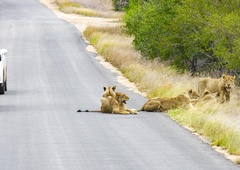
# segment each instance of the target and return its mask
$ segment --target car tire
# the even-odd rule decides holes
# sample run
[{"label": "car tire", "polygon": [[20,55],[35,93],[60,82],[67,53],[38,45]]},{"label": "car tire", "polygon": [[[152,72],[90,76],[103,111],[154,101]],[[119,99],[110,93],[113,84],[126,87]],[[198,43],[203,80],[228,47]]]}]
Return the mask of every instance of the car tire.
[{"label": "car tire", "polygon": [[6,92],[7,90],[7,67],[6,70],[6,79],[4,83],[5,89]]},{"label": "car tire", "polygon": [[7,78],[5,82],[4,81],[5,91],[7,91]]},{"label": "car tire", "polygon": [[[3,81],[2,86],[0,86],[0,94],[4,94],[5,92],[5,81],[4,83]],[[3,79],[4,81],[4,76]]]},{"label": "car tire", "polygon": [[4,82],[1,87],[0,85],[0,94],[4,94],[5,92],[5,87]]}]

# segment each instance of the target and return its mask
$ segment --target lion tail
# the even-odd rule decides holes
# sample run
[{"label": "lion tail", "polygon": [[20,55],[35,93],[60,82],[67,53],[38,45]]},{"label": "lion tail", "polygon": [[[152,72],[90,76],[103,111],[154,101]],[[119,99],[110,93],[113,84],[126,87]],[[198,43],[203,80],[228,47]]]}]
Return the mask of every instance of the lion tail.
[{"label": "lion tail", "polygon": [[101,112],[101,110],[77,110],[77,112]]},{"label": "lion tail", "polygon": [[145,105],[145,103],[141,108],[137,110],[137,112],[144,111],[146,111],[144,109]]}]

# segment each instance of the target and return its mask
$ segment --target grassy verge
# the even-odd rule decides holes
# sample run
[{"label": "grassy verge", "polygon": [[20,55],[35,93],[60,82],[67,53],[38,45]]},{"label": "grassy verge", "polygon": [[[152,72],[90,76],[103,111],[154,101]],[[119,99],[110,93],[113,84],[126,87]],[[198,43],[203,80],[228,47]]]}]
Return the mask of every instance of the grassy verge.
[{"label": "grassy verge", "polygon": [[[175,96],[191,88],[196,90],[198,78],[193,78],[187,73],[181,74],[172,68],[167,66],[156,60],[152,61],[144,61],[140,55],[134,49],[132,42],[132,38],[128,37],[122,33],[119,27],[95,27],[91,26],[85,30],[84,35],[97,50],[106,60],[110,62],[116,67],[131,81],[135,83],[140,90],[146,92],[148,98],[159,96],[170,97]],[[230,103],[222,105],[214,104],[202,105],[192,109],[178,109],[169,111],[167,114],[172,118],[184,126],[192,127],[198,133],[208,138],[211,142],[211,144],[227,149],[230,154],[240,155],[240,115],[238,111],[240,109],[239,102],[239,98],[237,95],[233,95]],[[233,94],[238,92],[236,89]]]},{"label": "grassy verge", "polygon": [[[105,59],[111,63],[121,71],[125,77],[126,77],[131,81],[136,83],[138,87],[141,91],[147,92],[148,96],[146,97],[152,97],[161,96],[168,97],[172,96],[177,93],[186,91],[187,89],[192,88],[190,83],[195,83],[196,79],[189,80],[189,74],[182,74],[180,77],[177,71],[170,67],[167,67],[163,64],[156,60],[152,61],[143,60],[139,53],[135,51],[134,47],[132,44],[132,38],[128,37],[122,33],[120,27],[98,27],[90,26],[84,31],[84,35],[97,50]],[[190,82],[187,84],[184,82],[188,81]]]},{"label": "grassy verge", "polygon": [[170,117],[177,121],[184,126],[187,126],[193,128],[197,133],[206,137],[211,140],[211,145],[219,146],[225,149],[227,149],[230,154],[233,154],[240,155],[240,144],[239,129],[235,127],[237,126],[237,122],[232,118],[235,118],[222,113],[219,113],[218,106],[215,106],[215,108],[211,107],[198,108],[193,110],[189,110],[181,109],[172,110],[168,113]]},{"label": "grassy verge", "polygon": [[122,18],[123,14],[124,13],[118,12],[112,12],[110,15],[109,12],[98,11],[87,8],[82,7],[78,4],[70,1],[68,0],[55,0],[55,3],[59,6],[59,10],[65,13],[70,14],[77,14],[91,17],[95,17],[112,18]]}]

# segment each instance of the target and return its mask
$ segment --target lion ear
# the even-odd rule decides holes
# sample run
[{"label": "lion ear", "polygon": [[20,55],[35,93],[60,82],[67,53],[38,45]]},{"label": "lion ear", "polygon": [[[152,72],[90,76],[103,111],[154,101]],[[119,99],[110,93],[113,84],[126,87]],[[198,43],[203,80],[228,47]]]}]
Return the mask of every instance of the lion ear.
[{"label": "lion ear", "polygon": [[114,86],[113,85],[112,89],[115,93],[116,87],[117,86]]},{"label": "lion ear", "polygon": [[235,79],[235,75],[231,77],[233,78],[233,81]]},{"label": "lion ear", "polygon": [[107,88],[105,87],[103,87],[103,89],[105,92]]},{"label": "lion ear", "polygon": [[207,91],[205,91],[203,96],[209,95],[210,94],[209,91],[205,90]]},{"label": "lion ear", "polygon": [[222,74],[222,78],[225,78],[227,76],[224,74]]}]

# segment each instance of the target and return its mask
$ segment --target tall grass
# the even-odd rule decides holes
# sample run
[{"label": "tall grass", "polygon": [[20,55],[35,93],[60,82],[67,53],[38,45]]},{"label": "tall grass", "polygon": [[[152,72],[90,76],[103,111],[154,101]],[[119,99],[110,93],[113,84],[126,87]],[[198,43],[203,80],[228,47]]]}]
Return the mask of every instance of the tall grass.
[{"label": "tall grass", "polygon": [[[176,88],[175,92],[182,92],[190,88],[190,83],[197,81],[193,79],[189,82],[189,85],[186,85],[185,81],[189,75],[182,74],[180,77],[177,71],[170,67],[165,66],[156,60],[153,61],[143,60],[132,44],[132,38],[127,36],[122,33],[119,27],[112,27],[111,29],[108,27],[99,27],[89,26],[84,32],[85,37],[94,45],[100,55],[104,56],[105,60],[111,62],[115,66],[121,70],[121,71],[130,81],[135,82],[142,91],[146,91],[150,97],[154,97],[158,95],[158,89],[162,89],[159,87],[164,87],[166,91],[173,90],[172,86]],[[172,96],[169,94],[162,92],[163,95]]]},{"label": "tall grass", "polygon": [[[172,97],[189,89],[194,89],[196,90],[198,78],[192,78],[189,73],[180,74],[173,68],[157,60],[150,61],[144,60],[134,48],[132,44],[132,38],[124,35],[119,27],[98,27],[90,26],[84,31],[84,35],[97,50],[105,59],[105,60],[110,62],[120,70],[128,79],[136,84],[139,90],[146,92],[148,98],[159,96],[164,97]],[[229,103],[221,105],[214,103],[196,106],[194,109],[180,109],[170,110],[167,114],[181,124],[187,126],[194,128],[198,133],[210,139],[212,145],[220,146],[227,149],[232,154],[240,155],[240,116],[239,112],[240,108],[239,103],[239,96],[234,94],[239,93],[239,90],[234,90],[231,101]]]},{"label": "tall grass", "polygon": [[237,128],[239,121],[234,121],[234,116],[232,117],[224,113],[220,113],[218,109],[219,105],[214,105],[216,106],[211,105],[211,107],[207,107],[205,106],[200,108],[194,109],[180,109],[172,110],[168,112],[169,116],[181,123],[182,125],[187,126],[194,128],[197,132],[197,133],[206,137],[210,140],[212,145],[219,146],[228,150],[229,153],[232,154],[240,155],[240,137],[239,128]]},{"label": "tall grass", "polygon": [[99,11],[87,8],[82,7],[78,4],[70,1],[68,0],[55,0],[55,3],[59,6],[59,10],[65,13],[70,14],[77,14],[91,17],[95,17],[112,18],[122,18],[123,14],[122,12],[114,12],[108,13],[110,12]]}]

